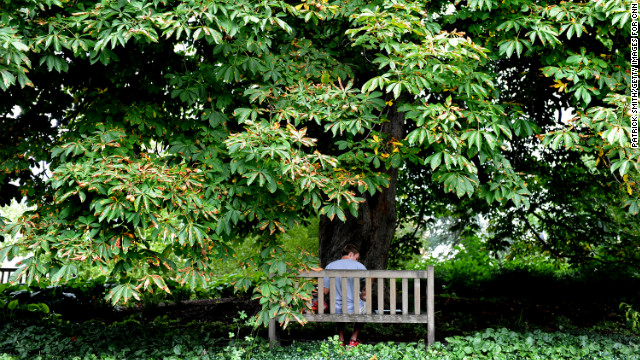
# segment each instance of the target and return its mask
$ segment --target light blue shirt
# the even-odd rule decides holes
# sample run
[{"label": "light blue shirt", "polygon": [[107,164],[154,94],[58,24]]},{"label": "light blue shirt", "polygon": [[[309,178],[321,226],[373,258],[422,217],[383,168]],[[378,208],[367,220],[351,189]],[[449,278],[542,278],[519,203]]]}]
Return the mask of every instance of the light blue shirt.
[{"label": "light blue shirt", "polygon": [[[332,262],[325,267],[325,270],[367,270],[365,266],[358,261],[347,259],[341,259]],[[342,291],[341,278],[336,278],[335,289],[330,289],[330,291],[335,291],[336,299],[336,314],[342,314]],[[348,313],[354,313],[354,291],[353,278],[348,278],[347,283],[347,302]],[[330,281],[328,277],[324,277],[324,288],[330,288]],[[358,298],[360,302],[360,309],[364,309],[365,305],[365,301],[361,300],[358,293]]]}]

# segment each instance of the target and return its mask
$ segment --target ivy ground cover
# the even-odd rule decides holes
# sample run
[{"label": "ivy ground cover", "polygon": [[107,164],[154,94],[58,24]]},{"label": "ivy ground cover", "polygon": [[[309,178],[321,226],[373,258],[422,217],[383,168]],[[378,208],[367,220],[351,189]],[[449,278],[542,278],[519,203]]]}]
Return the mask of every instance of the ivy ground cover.
[{"label": "ivy ground cover", "polygon": [[353,349],[342,348],[334,338],[325,341],[299,342],[270,350],[263,339],[251,337],[236,339],[231,332],[226,339],[212,337],[210,325],[193,323],[185,325],[180,325],[166,321],[143,324],[135,320],[129,320],[108,325],[98,322],[74,323],[57,321],[29,322],[14,320],[0,325],[0,360],[37,359],[221,359],[287,360],[302,359],[361,359],[365,360],[390,359],[614,359],[628,360],[640,359],[640,338],[632,336],[604,335],[585,332],[576,333],[516,332],[505,329],[487,329],[469,336],[450,337],[427,348],[423,343],[387,343],[365,344]]}]

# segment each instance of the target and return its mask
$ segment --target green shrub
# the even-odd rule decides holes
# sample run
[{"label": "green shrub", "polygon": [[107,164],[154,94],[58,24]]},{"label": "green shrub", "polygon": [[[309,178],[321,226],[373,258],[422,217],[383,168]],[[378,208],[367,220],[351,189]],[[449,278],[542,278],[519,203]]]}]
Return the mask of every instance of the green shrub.
[{"label": "green shrub", "polygon": [[[590,302],[606,303],[616,308],[622,299],[640,299],[640,277],[625,277],[605,270],[601,271],[582,272],[578,269],[571,269],[563,262],[542,256],[520,256],[516,258],[501,257],[488,250],[482,240],[478,237],[470,236],[454,249],[454,255],[445,259],[435,257],[419,258],[404,264],[406,269],[424,270],[429,265],[434,265],[436,284],[439,293],[449,294],[461,297],[490,298],[505,298],[529,300],[535,302],[584,302],[586,298]],[[594,292],[595,287],[600,290]]]},{"label": "green shrub", "polygon": [[14,285],[7,283],[3,284],[0,284],[0,318],[4,321],[19,317],[30,317],[41,318],[50,312],[49,306],[43,302],[25,300],[21,299],[20,294],[29,292],[28,287],[24,285]]},{"label": "green shrub", "polygon": [[636,310],[629,304],[623,302],[619,305],[620,309],[624,311],[627,324],[633,331],[640,332],[640,312]]}]

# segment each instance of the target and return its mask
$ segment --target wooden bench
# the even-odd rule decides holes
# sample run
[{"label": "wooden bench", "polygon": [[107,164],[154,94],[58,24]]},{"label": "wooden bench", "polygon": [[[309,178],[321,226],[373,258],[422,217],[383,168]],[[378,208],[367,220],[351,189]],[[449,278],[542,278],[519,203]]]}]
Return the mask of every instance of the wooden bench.
[{"label": "wooden bench", "polygon": [[[434,285],[433,266],[429,266],[426,271],[396,270],[327,270],[316,272],[302,272],[299,276],[305,278],[316,278],[318,285],[318,313],[309,313],[303,314],[307,321],[314,322],[349,322],[372,323],[427,323],[427,344],[431,345],[435,339],[434,308]],[[354,313],[347,314],[347,278],[354,278],[353,285],[355,295],[360,293],[360,283],[359,279],[363,279],[366,295],[365,306],[366,310],[364,314],[360,314],[360,301],[354,301]],[[329,313],[325,313],[324,288],[324,277],[329,277],[330,289],[335,288],[336,278],[341,278],[338,283],[342,288],[342,314],[336,313],[335,292],[330,290]],[[275,319],[271,319],[269,327],[270,344],[275,345],[279,342]],[[423,294],[422,282],[426,282],[426,288]],[[396,283],[396,279],[402,279],[399,287]],[[397,304],[397,299],[401,299],[401,305]],[[388,302],[385,295],[388,288]],[[411,309],[410,301],[414,302]],[[374,297],[377,301],[374,307]],[[373,290],[377,290],[375,296]]]}]

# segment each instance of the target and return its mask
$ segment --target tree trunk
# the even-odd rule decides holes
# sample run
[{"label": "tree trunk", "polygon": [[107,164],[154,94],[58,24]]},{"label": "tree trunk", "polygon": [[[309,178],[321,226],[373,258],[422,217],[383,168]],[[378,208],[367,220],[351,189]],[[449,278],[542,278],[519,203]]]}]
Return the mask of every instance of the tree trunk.
[{"label": "tree trunk", "polygon": [[[342,248],[347,244],[354,244],[360,251],[360,261],[369,269],[386,269],[390,247],[395,231],[397,215],[396,210],[396,192],[398,169],[391,168],[387,170],[381,169],[390,175],[389,187],[371,196],[367,193],[365,200],[360,206],[357,219],[347,212],[347,222],[342,222],[336,218],[332,221],[326,216],[320,217],[319,230],[319,254],[321,266],[325,267],[328,263],[341,257]],[[381,132],[391,136],[395,139],[403,139],[404,114],[397,111],[395,104],[389,115],[390,121],[383,124]]]}]

